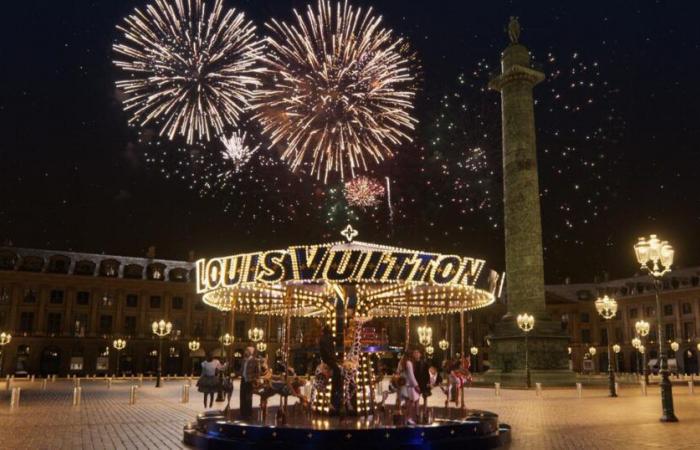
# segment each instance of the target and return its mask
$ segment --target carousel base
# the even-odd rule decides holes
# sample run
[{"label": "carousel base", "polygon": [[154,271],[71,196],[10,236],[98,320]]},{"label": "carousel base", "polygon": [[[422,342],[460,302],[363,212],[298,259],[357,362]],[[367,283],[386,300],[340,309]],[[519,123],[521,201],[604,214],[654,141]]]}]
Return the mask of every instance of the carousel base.
[{"label": "carousel base", "polygon": [[[401,417],[383,412],[369,417],[331,417],[310,415],[299,408],[289,408],[285,425],[273,425],[278,408],[269,407],[267,422],[241,421],[230,418],[220,411],[207,412],[198,416],[196,421],[185,427],[183,441],[186,445],[200,449],[216,450],[221,449],[283,449],[287,450],[318,449],[388,450],[392,449],[413,450],[423,449],[438,450],[485,449],[508,448],[510,441],[510,426],[498,423],[498,415],[486,411],[443,408],[432,408],[433,420],[431,424],[399,425]],[[228,416],[235,418],[239,412],[233,409]]]}]

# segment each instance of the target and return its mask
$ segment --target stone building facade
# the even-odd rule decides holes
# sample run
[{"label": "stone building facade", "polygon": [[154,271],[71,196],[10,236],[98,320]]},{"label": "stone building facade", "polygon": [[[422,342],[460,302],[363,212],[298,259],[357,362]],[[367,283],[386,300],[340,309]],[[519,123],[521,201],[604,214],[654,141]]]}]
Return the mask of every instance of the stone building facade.
[{"label": "stone building facade", "polygon": [[[173,333],[163,341],[163,372],[173,374],[190,373],[207,352],[221,354],[218,336],[233,329],[236,341],[229,351],[242,352],[248,329],[254,326],[265,328],[269,354],[275,351],[282,336],[280,322],[237,314],[232,328],[229,316],[204,304],[196,294],[193,283],[194,267],[192,262],[145,258],[0,247],[0,331],[10,332],[14,339],[3,348],[2,374],[92,374],[115,373],[118,352],[111,346],[115,338],[127,339],[127,347],[119,353],[120,372],[153,374],[157,367],[158,340],[151,331],[151,322],[163,319],[173,322]],[[572,370],[583,371],[584,360],[591,359],[595,372],[607,369],[608,325],[612,330],[612,342],[622,345],[617,364],[620,371],[636,371],[642,363],[631,344],[636,320],[644,319],[651,324],[652,331],[646,342],[649,359],[655,359],[655,301],[652,281],[647,277],[633,277],[593,283],[550,285],[546,286],[546,312],[570,337]],[[675,355],[679,371],[697,371],[697,344],[700,337],[700,267],[673,271],[665,280],[662,295],[664,326],[669,339],[677,341],[681,347]],[[489,338],[497,322],[507,311],[507,299],[499,299],[494,305],[466,316],[466,348],[476,347],[479,354],[471,359],[478,372],[489,366]],[[459,319],[454,316],[448,318],[432,317],[427,321],[432,327],[436,361],[459,350]],[[295,320],[291,336],[295,348],[313,353],[316,331],[309,321]],[[596,297],[605,294],[612,296],[619,302],[619,314],[608,323],[598,316],[594,304]],[[383,321],[391,345],[399,347],[404,343],[405,323],[401,320]],[[436,343],[446,335],[452,344],[447,352],[442,352]],[[417,342],[416,327],[423,319],[412,319],[412,342]],[[202,347],[196,352],[189,351],[188,342],[197,339]],[[598,350],[594,358],[587,351],[593,345]]]}]

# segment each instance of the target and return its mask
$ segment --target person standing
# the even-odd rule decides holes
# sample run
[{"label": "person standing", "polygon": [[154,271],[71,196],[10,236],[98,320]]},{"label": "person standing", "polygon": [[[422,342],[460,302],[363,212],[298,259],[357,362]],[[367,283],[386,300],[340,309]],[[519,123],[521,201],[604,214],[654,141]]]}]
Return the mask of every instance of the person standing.
[{"label": "person standing", "polygon": [[240,404],[240,418],[243,420],[250,420],[252,416],[252,401],[254,384],[260,376],[260,366],[255,354],[255,348],[252,346],[248,346],[245,351],[244,355],[244,359],[241,370]]},{"label": "person standing", "polygon": [[427,400],[431,393],[429,366],[427,361],[422,356],[421,351],[417,349],[413,351],[414,371],[414,375],[424,402],[423,405],[423,412],[427,412]]},{"label": "person standing", "polygon": [[413,354],[407,352],[402,358],[399,363],[399,375],[405,379],[405,383],[400,389],[400,396],[405,401],[406,409],[406,422],[410,425],[415,425],[415,414],[416,406],[420,398],[420,388],[414,374],[414,367]]},{"label": "person standing", "polygon": [[[206,360],[201,363],[202,370],[200,377],[197,382],[198,391],[203,393],[204,397],[204,407],[212,408],[214,399],[214,395],[219,389],[219,384],[218,372],[224,368],[217,359],[213,359],[211,353],[207,353]],[[208,406],[207,403],[207,399],[209,398]]]}]

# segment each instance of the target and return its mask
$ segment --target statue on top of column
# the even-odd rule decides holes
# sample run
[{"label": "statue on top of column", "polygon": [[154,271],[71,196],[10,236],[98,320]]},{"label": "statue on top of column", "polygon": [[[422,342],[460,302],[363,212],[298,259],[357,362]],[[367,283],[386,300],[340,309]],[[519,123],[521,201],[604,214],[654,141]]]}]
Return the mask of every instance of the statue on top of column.
[{"label": "statue on top of column", "polygon": [[521,29],[519,22],[518,17],[511,15],[507,30],[510,40],[512,44],[517,44],[519,40]]}]

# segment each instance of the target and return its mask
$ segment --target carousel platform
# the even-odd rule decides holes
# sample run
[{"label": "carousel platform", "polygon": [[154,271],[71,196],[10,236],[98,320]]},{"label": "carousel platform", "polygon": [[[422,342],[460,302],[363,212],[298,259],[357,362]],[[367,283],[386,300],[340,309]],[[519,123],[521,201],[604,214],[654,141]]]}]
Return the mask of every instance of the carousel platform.
[{"label": "carousel platform", "polygon": [[510,426],[499,423],[497,414],[479,410],[463,410],[452,408],[431,408],[433,419],[430,424],[405,425],[394,425],[396,418],[389,413],[381,412],[373,416],[363,417],[337,417],[311,416],[299,408],[290,408],[285,425],[275,425],[276,408],[270,406],[267,423],[235,420],[238,411],[232,410],[230,416],[235,419],[228,418],[220,411],[213,411],[199,415],[196,420],[185,427],[183,443],[194,448],[215,450],[222,449],[283,449],[287,450],[318,449],[388,450],[392,449],[411,450],[425,449],[436,450],[486,449],[507,448],[510,442]]}]

